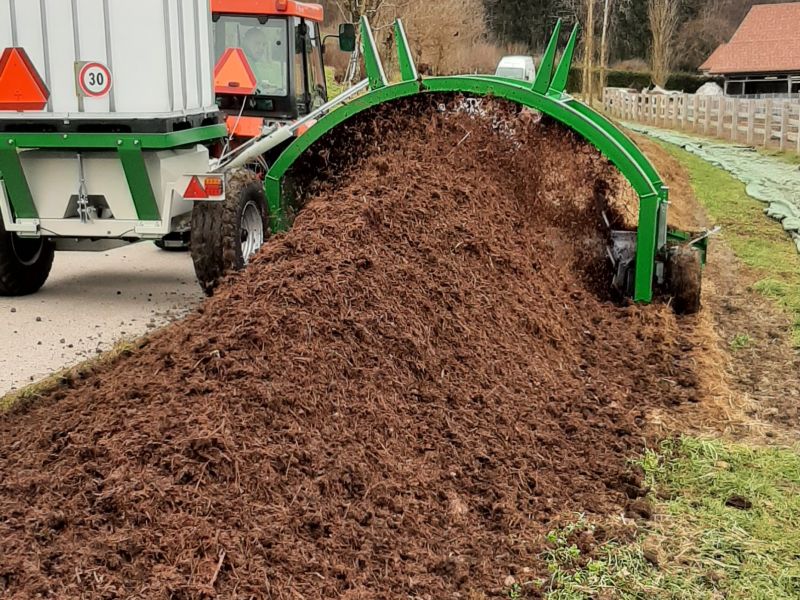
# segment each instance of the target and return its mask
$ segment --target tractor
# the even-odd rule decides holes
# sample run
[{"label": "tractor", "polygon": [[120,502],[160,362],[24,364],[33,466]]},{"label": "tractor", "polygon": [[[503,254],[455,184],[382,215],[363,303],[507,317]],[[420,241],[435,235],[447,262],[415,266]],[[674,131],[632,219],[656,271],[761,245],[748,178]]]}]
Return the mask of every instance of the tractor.
[{"label": "tractor", "polygon": [[[190,228],[192,255],[198,280],[205,291],[210,294],[225,272],[242,268],[263,243],[269,233],[269,217],[264,195],[264,179],[270,166],[292,138],[273,138],[257,152],[239,152],[269,132],[287,128],[299,134],[336,104],[329,105],[324,58],[324,41],[321,30],[324,14],[321,6],[288,0],[212,0],[212,30],[215,61],[214,86],[216,100],[226,124],[228,136],[223,145],[214,149],[218,160],[244,154],[247,158],[228,165],[225,171],[225,200],[220,202],[198,202],[192,211]],[[352,52],[356,44],[355,27],[351,24],[342,24],[337,37],[341,51]],[[163,246],[188,244],[189,240],[185,231],[159,242]]]}]

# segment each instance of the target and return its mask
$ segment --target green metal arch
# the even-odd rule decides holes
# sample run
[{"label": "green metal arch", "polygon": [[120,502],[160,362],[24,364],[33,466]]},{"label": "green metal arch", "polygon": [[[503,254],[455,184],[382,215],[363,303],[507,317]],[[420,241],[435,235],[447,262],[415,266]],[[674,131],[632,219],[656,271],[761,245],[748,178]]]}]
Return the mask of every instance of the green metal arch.
[{"label": "green metal arch", "polygon": [[454,77],[437,77],[382,86],[329,113],[288,146],[272,166],[265,180],[265,187],[274,229],[281,230],[286,227],[282,211],[282,180],[296,160],[317,141],[351,118],[378,105],[423,93],[455,93],[502,98],[541,112],[575,131],[593,145],[614,164],[637,192],[640,203],[634,300],[642,302],[651,302],[653,294],[653,280],[659,233],[659,210],[667,198],[667,191],[652,164],[627,136],[612,123],[591,108],[561,94],[540,94],[525,85],[495,77],[477,76],[458,76]]},{"label": "green metal arch", "polygon": [[406,82],[385,86],[364,95],[323,117],[303,135],[290,144],[271,167],[268,179],[280,180],[300,156],[322,137],[356,115],[381,104],[422,93],[459,93],[502,98],[541,112],[572,129],[601,151],[615,165],[631,184],[639,196],[659,195],[663,187],[660,177],[649,161],[630,139],[612,123],[595,111],[571,98],[566,101],[538,94],[523,86],[500,78],[477,76],[459,76],[430,78],[420,81]]}]

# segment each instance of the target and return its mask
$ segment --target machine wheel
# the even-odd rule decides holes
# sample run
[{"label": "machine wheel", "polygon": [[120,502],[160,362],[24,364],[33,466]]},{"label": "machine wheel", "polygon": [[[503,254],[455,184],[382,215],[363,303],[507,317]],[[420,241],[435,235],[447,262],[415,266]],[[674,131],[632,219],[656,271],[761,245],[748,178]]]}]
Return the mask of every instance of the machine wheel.
[{"label": "machine wheel", "polygon": [[702,268],[700,254],[689,246],[681,246],[670,249],[666,267],[669,292],[673,299],[673,310],[679,314],[693,314],[698,312],[701,306]]},{"label": "machine wheel", "polygon": [[37,238],[22,238],[13,233],[6,231],[0,219],[0,296],[22,296],[37,292],[45,283],[49,275],[53,262],[55,250],[53,242],[43,237]]},{"label": "machine wheel", "polygon": [[242,269],[267,239],[269,230],[263,183],[255,173],[246,169],[239,169],[227,175],[226,198],[224,202],[197,203],[193,208],[191,226],[191,253],[197,277],[206,294],[211,295],[221,279],[227,272]]}]

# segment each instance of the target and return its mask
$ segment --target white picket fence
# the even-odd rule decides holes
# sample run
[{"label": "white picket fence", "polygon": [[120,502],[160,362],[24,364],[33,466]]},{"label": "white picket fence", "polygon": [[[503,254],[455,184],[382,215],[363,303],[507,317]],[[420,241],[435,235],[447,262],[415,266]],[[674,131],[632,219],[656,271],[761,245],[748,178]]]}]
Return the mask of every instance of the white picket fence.
[{"label": "white picket fence", "polygon": [[669,95],[633,92],[618,88],[605,88],[603,95],[603,105],[606,112],[616,119],[687,131],[747,144],[800,152],[800,101],[793,99],[744,99],[733,97],[680,94]]}]

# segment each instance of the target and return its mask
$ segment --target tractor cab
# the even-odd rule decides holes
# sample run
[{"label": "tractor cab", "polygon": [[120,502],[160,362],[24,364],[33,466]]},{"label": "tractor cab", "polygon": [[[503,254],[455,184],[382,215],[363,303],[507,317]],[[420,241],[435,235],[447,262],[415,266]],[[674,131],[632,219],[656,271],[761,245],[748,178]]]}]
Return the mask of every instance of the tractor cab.
[{"label": "tractor cab", "polygon": [[290,0],[212,0],[214,57],[215,63],[214,81],[217,103],[225,115],[231,135],[242,138],[257,137],[264,126],[283,121],[294,121],[328,102],[327,86],[323,60],[323,42],[320,29],[324,16],[322,6]]}]

